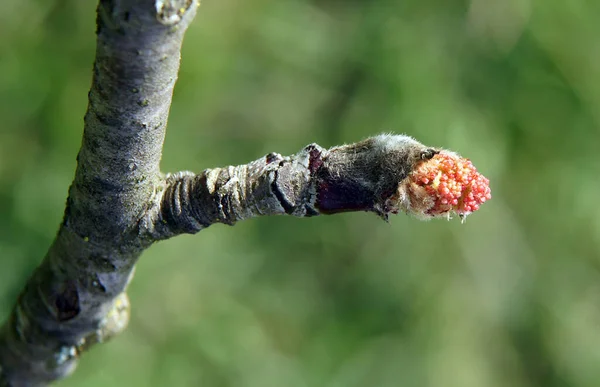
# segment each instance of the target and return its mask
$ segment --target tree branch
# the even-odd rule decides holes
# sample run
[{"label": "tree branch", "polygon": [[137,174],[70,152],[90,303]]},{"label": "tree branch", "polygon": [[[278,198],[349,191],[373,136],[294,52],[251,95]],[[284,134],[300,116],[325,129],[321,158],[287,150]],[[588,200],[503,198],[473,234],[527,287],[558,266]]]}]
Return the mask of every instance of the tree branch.
[{"label": "tree branch", "polygon": [[249,164],[206,170],[199,175],[189,172],[167,175],[165,191],[158,205],[148,213],[147,229],[152,239],[159,240],[183,233],[194,233],[214,223],[222,223],[232,225],[237,221],[257,216],[284,214],[305,217],[351,211],[372,211],[386,219],[390,212],[397,213],[402,205],[394,198],[400,184],[415,167],[419,161],[432,158],[439,151],[426,147],[407,136],[380,135],[358,143],[337,147],[327,150],[316,144],[310,144],[293,156],[285,157],[273,152]]},{"label": "tree branch", "polygon": [[262,215],[287,214],[302,217],[351,211],[371,211],[386,219],[388,214],[403,211],[425,218],[449,215],[452,211],[464,217],[490,197],[488,183],[467,160],[449,152],[427,147],[407,136],[381,135],[353,144],[326,149],[312,143],[288,158],[274,152],[248,164],[206,170],[200,174],[182,172],[165,176],[160,173],[159,165],[172,93],[177,76],[182,38],[199,4],[194,0],[101,0],[98,9],[97,49],[81,148],[74,180],[70,189],[63,222],[46,256],[23,290],[9,318],[0,331],[0,386],[42,386],[73,373],[80,354],[94,344],[103,342],[125,329],[129,316],[129,302],[125,292],[139,255],[154,242],[184,233],[195,233],[214,223],[233,224],[240,220]]},{"label": "tree branch", "polygon": [[66,376],[74,370],[79,352],[95,343],[104,341],[124,328],[128,319],[128,302],[124,291],[131,277],[134,265],[141,253],[153,241],[140,237],[139,226],[140,220],[152,205],[156,187],[162,186],[159,164],[171,98],[179,67],[180,53],[183,36],[196,11],[197,2],[190,0],[101,0],[98,7],[97,30],[97,48],[83,138],[74,180],[69,192],[64,219],[57,236],[40,266],[35,272],[22,293],[10,317],[0,332],[0,385],[19,386],[38,386]]}]

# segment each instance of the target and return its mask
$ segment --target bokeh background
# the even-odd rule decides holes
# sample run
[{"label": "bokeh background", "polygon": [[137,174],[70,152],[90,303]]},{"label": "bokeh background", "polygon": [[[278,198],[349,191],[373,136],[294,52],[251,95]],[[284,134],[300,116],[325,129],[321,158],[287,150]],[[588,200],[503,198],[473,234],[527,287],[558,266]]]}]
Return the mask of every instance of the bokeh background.
[{"label": "bokeh background", "polygon": [[[252,0],[206,0],[188,33],[162,161],[165,172],[244,163],[272,151],[290,155],[312,141],[328,147],[382,132],[408,133],[426,144],[450,148],[468,157],[491,181],[493,198],[463,224],[458,220],[421,222],[400,214],[387,224],[371,214],[361,213],[302,219],[275,217],[249,220],[232,227],[216,225],[194,236],[183,236],[156,245],[143,255],[129,293],[133,304],[131,325],[125,334],[85,355],[75,375],[56,386],[366,387],[425,386],[439,387],[552,386],[598,387],[600,381],[600,2],[589,0]],[[59,225],[79,146],[95,47],[95,2],[76,0],[1,0],[0,13],[0,319],[4,319],[30,273],[42,259]]]}]

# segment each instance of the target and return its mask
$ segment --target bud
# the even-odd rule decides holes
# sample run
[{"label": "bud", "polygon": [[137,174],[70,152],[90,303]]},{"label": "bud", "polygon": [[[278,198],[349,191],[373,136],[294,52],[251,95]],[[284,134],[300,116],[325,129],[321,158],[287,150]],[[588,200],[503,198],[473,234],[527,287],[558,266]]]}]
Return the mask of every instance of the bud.
[{"label": "bud", "polygon": [[452,213],[456,213],[464,220],[466,216],[478,209],[480,205],[491,198],[491,191],[489,185],[489,180],[479,173],[469,159],[465,159],[454,153],[447,151],[441,151],[428,160],[420,161],[412,172],[400,184],[396,195],[390,199],[396,202],[394,207],[405,211],[422,219],[427,219],[439,217],[445,217],[450,218]]}]

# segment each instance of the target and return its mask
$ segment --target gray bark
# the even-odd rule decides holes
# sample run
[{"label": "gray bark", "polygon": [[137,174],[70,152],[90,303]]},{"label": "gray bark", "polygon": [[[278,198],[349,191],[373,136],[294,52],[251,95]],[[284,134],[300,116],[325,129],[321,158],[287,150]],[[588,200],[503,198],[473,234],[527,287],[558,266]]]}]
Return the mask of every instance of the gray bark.
[{"label": "gray bark", "polygon": [[25,287],[9,319],[0,331],[0,385],[21,386],[38,386],[66,376],[74,369],[79,353],[96,342],[104,341],[124,328],[128,318],[128,302],[124,292],[131,277],[134,264],[141,253],[153,241],[141,237],[140,221],[147,210],[153,206],[157,188],[163,184],[159,164],[171,98],[179,67],[180,53],[183,36],[196,11],[197,3],[191,0],[101,0],[98,7],[96,56],[81,149],[77,158],[78,163],[73,183],[70,189],[63,222],[46,256]]},{"label": "gray bark", "polygon": [[255,216],[285,214],[304,217],[348,211],[372,211],[385,218],[401,209],[395,198],[397,187],[419,160],[432,157],[436,151],[404,136],[379,136],[357,143],[326,150],[313,143],[289,158],[273,153],[245,165],[207,170],[197,175],[190,172],[162,175],[159,166],[168,113],[179,66],[180,51],[184,33],[195,14],[198,3],[194,0],[101,0],[98,9],[97,49],[81,148],[74,180],[69,192],[63,223],[45,258],[25,286],[10,316],[0,330],[0,386],[42,386],[69,375],[74,370],[81,353],[95,344],[105,341],[126,328],[129,315],[129,302],[125,292],[140,254],[153,243],[183,233],[194,233],[214,223],[233,224],[237,221]]}]

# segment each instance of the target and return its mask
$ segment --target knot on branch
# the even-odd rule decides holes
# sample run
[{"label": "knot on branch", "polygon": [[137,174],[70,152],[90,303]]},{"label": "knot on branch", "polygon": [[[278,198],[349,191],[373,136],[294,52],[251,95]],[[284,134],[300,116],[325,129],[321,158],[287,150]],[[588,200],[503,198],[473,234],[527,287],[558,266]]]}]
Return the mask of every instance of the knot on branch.
[{"label": "knot on branch", "polygon": [[156,0],[155,5],[156,10],[157,14],[157,20],[162,24],[166,26],[171,26],[175,25],[180,22],[182,18],[185,13],[192,5],[196,1],[192,0]]}]

